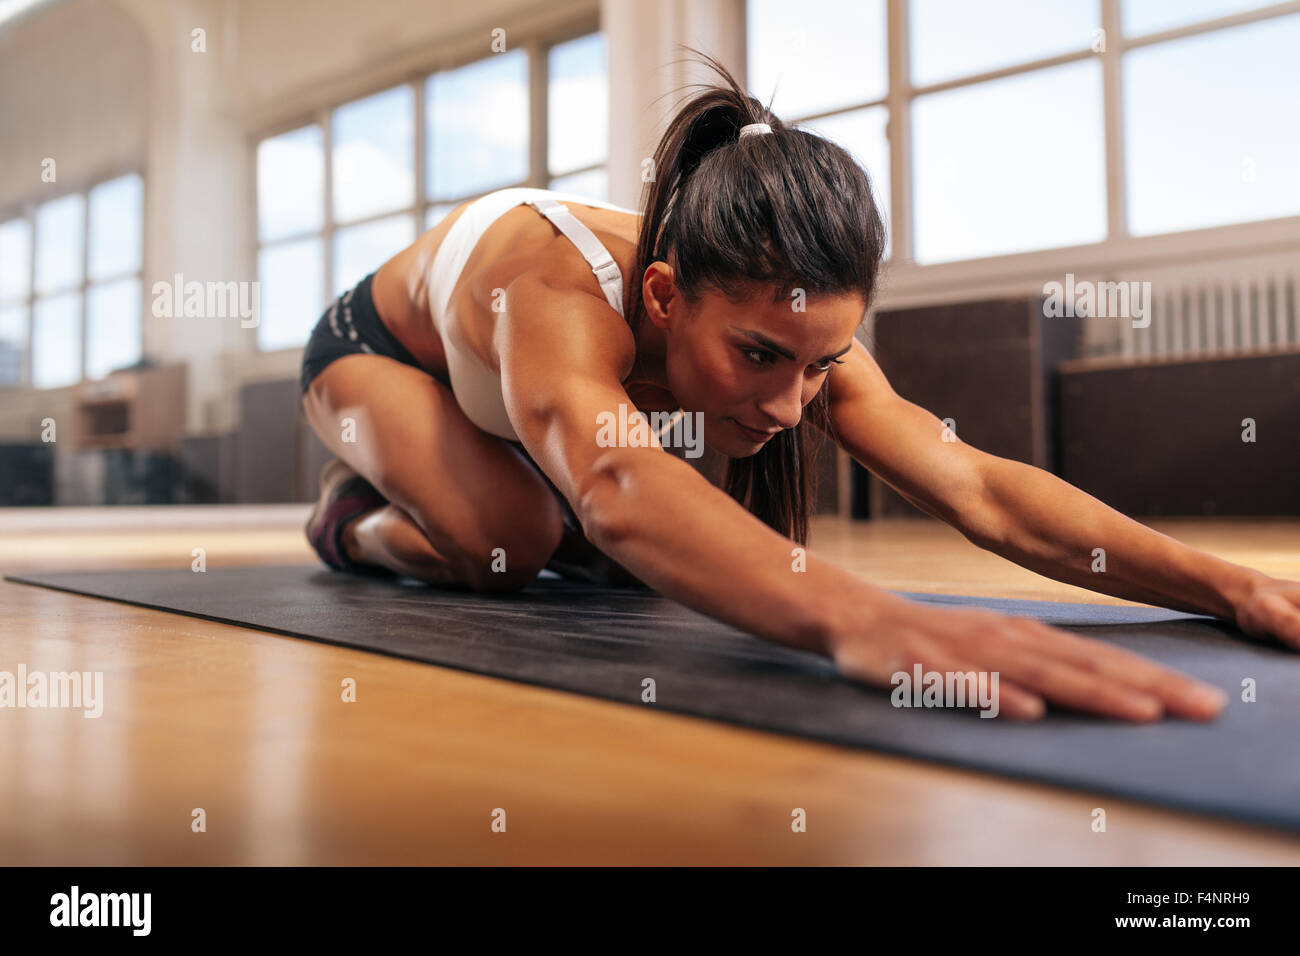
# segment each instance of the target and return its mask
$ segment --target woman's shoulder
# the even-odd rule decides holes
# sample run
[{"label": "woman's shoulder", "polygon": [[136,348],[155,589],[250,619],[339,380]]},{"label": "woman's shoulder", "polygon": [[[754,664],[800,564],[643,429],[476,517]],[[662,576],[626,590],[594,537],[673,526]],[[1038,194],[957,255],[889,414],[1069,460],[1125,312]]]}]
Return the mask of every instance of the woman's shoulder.
[{"label": "woman's shoulder", "polygon": [[503,308],[498,318],[494,338],[497,347],[518,353],[545,354],[553,359],[549,363],[557,372],[564,368],[581,368],[585,374],[594,374],[598,368],[606,369],[618,382],[627,376],[636,357],[636,343],[631,327],[609,304],[589,270],[590,282],[566,268],[563,272],[531,269],[521,273],[506,291]]},{"label": "woman's shoulder", "polygon": [[[500,217],[483,235],[466,265],[466,277],[470,279],[475,300],[487,305],[513,283],[535,280],[538,287],[554,292],[569,291],[587,296],[612,309],[594,264],[575,242],[575,237],[566,233],[532,207],[520,206]],[[616,211],[565,203],[571,214],[586,227],[618,266],[625,299],[635,266],[638,221],[635,216]]]}]

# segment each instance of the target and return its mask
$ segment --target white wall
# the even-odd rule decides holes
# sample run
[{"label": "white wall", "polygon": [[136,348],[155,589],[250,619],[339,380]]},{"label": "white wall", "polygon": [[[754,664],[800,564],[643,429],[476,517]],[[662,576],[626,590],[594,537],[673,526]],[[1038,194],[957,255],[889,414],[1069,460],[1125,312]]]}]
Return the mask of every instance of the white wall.
[{"label": "white wall", "polygon": [[[69,190],[73,184],[137,160],[143,153],[147,135],[148,43],[140,28],[111,5],[83,1],[56,5],[0,33],[0,211],[17,203]],[[43,183],[40,162],[47,156],[56,160],[57,182]]]}]

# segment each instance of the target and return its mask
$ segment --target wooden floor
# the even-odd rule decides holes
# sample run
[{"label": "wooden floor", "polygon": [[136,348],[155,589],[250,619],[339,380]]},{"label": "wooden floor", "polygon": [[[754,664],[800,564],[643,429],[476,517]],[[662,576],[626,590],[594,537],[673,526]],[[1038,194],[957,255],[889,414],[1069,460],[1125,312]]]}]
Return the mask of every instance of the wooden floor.
[{"label": "wooden floor", "polygon": [[[0,582],[0,670],[99,670],[117,698],[96,721],[74,710],[0,710],[0,864],[118,864],[1300,864],[1300,836],[922,762],[772,734],[49,590]],[[314,561],[301,533],[307,505],[222,508],[0,510],[0,570],[189,567],[192,547],[205,547],[209,566]],[[975,548],[949,527],[925,520],[850,524],[826,518],[816,526],[812,547],[885,588],[1125,604],[1050,580]],[[1234,561],[1300,580],[1300,522],[1151,522],[1166,534]],[[357,678],[358,704],[336,706],[340,674]],[[1107,807],[1108,833],[1091,833],[1090,812]],[[808,811],[807,833],[790,832],[793,807]],[[490,832],[492,810],[507,809],[507,834]],[[190,829],[195,807],[206,812],[206,833]]]}]

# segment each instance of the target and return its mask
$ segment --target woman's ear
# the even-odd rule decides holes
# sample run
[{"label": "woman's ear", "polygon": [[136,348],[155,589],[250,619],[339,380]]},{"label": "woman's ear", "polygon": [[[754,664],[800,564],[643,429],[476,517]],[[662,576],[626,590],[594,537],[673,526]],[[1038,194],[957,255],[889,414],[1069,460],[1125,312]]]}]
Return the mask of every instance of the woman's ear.
[{"label": "woman's ear", "polygon": [[669,310],[673,308],[674,301],[680,299],[675,283],[674,270],[669,264],[661,261],[654,261],[648,266],[643,277],[642,292],[647,317],[659,329],[667,329],[673,320]]}]

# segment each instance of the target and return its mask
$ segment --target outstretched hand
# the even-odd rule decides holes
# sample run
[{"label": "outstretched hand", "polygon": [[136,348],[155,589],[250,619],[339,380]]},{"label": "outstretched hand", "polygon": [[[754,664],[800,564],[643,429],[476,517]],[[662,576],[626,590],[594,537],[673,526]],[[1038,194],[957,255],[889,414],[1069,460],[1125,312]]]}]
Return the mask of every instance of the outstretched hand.
[{"label": "outstretched hand", "polygon": [[1274,638],[1295,649],[1300,651],[1300,582],[1270,577],[1264,579],[1236,602],[1235,613],[1237,626],[1245,633],[1255,637]]}]

